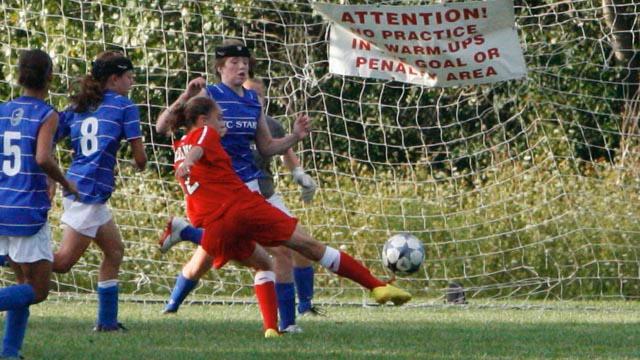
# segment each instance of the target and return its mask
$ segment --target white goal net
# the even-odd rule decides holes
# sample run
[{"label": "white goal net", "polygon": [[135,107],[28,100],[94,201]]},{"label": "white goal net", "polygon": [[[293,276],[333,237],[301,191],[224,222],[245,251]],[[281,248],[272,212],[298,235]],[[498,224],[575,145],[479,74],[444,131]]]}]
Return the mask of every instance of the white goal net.
[{"label": "white goal net", "polygon": [[[62,110],[67,104],[69,87],[89,70],[92,59],[102,50],[121,49],[135,62],[137,83],[130,96],[141,109],[149,167],[145,173],[134,173],[125,150],[119,157],[117,187],[110,204],[127,246],[121,273],[122,292],[135,299],[164,299],[194,248],[186,243],[162,257],[155,242],[169,215],[185,215],[182,194],[173,177],[171,140],[154,132],[156,116],[182,92],[189,80],[202,74],[211,82],[217,81],[211,70],[214,47],[230,37],[244,40],[258,58],[256,74],[268,86],[266,112],[290,129],[292,118],[306,111],[314,121],[314,133],[295,148],[305,168],[319,183],[318,195],[309,206],[300,202],[298,189],[279,160],[276,165],[278,187],[287,204],[316,238],[349,252],[386,278],[379,254],[385,240],[394,233],[410,232],[423,241],[427,255],[423,267],[411,276],[395,280],[423,301],[441,301],[449,284],[456,281],[467,290],[467,299],[516,300],[634,298],[640,296],[640,185],[638,114],[640,2],[604,0],[552,1],[515,1],[516,26],[529,72],[526,79],[486,85],[444,89],[327,74],[328,24],[307,2],[278,0],[198,1],[100,1],[45,0],[0,2],[0,101],[19,95],[15,75],[19,51],[28,48],[44,48],[55,60],[55,76],[50,101]],[[191,300],[250,299],[252,282],[248,271],[232,265],[203,277]],[[68,275],[55,275],[55,291],[63,296],[82,296],[94,291],[101,254],[93,245]],[[338,302],[360,301],[367,295],[354,284],[317,269],[316,296]],[[60,198],[50,215],[56,245],[60,239]],[[58,156],[67,167],[70,151],[59,145]],[[430,4],[424,1],[370,1],[388,4]],[[9,270],[2,270],[2,282],[12,282]]]}]

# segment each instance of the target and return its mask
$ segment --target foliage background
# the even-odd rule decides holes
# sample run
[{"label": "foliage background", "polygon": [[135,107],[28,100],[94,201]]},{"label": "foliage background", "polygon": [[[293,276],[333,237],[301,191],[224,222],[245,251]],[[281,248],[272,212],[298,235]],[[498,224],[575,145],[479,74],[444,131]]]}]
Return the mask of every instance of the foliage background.
[{"label": "foliage background", "polygon": [[[158,254],[154,241],[169,214],[183,214],[181,193],[172,178],[170,140],[153,132],[156,115],[180,94],[190,79],[202,75],[215,82],[211,68],[213,48],[225,38],[243,38],[259,59],[256,73],[264,78],[270,98],[266,111],[289,126],[294,114],[306,110],[316,123],[313,135],[296,148],[306,167],[322,186],[314,202],[306,207],[299,201],[296,187],[286,175],[278,180],[288,204],[318,239],[351,252],[379,274],[383,272],[378,256],[382,243],[390,234],[409,230],[424,241],[428,256],[424,267],[412,277],[398,280],[399,284],[426,298],[439,298],[451,280],[465,285],[471,297],[499,299],[535,299],[635,298],[640,295],[638,247],[640,237],[637,127],[623,128],[624,120],[638,121],[627,93],[629,69],[613,62],[612,31],[604,19],[601,1],[515,1],[516,23],[530,74],[527,79],[483,86],[432,89],[405,84],[327,75],[327,25],[306,2],[253,0],[228,1],[4,1],[0,3],[0,101],[19,95],[15,73],[19,52],[26,48],[45,48],[55,60],[56,70],[50,101],[62,110],[78,77],[88,72],[94,55],[106,49],[121,49],[136,63],[137,82],[130,96],[140,106],[150,165],[146,173],[134,173],[128,163],[128,149],[122,150],[117,190],[110,203],[127,245],[122,278],[124,291],[134,296],[152,294],[163,298],[192,249],[185,245],[165,258]],[[249,273],[230,265],[227,270],[207,275],[196,290],[196,298],[240,297],[251,294]],[[94,248],[70,274],[56,277],[57,292],[71,296],[93,291],[100,255]],[[341,300],[366,295],[354,286],[318,270],[318,296]],[[640,3],[632,1],[619,8],[620,16],[636,16]],[[59,240],[60,200],[50,216]],[[59,146],[58,156],[65,165],[69,159],[69,152]],[[633,22],[629,32],[637,37],[639,26]],[[429,4],[424,1],[384,2]]]}]

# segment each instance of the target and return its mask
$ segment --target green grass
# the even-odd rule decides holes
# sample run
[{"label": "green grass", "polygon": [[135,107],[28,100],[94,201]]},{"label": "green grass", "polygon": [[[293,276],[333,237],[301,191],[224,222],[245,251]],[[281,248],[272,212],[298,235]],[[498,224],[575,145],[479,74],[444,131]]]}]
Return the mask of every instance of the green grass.
[{"label": "green grass", "polygon": [[637,340],[640,336],[640,305],[625,303],[613,309],[610,303],[568,305],[522,310],[500,307],[355,307],[328,307],[328,317],[299,319],[299,324],[305,329],[304,333],[271,340],[263,339],[258,311],[255,305],[193,305],[183,307],[178,315],[160,315],[160,304],[122,303],[120,309],[120,320],[130,328],[127,333],[93,333],[91,329],[95,315],[95,303],[59,301],[51,301],[32,307],[32,314],[23,353],[27,359],[322,359],[330,358],[361,359],[548,359],[640,358]]}]

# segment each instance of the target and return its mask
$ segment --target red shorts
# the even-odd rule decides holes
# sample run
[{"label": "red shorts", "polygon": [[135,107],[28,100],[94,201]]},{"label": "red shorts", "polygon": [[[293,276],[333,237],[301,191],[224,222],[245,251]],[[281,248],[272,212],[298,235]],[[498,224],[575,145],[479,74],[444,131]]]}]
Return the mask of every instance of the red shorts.
[{"label": "red shorts", "polygon": [[213,266],[218,270],[230,260],[242,261],[252,255],[255,249],[256,243],[269,247],[278,246],[291,238],[297,224],[298,219],[287,215],[267,202],[261,195],[253,194],[231,205],[220,215],[204,224],[204,234],[201,246],[208,254],[214,258]]}]

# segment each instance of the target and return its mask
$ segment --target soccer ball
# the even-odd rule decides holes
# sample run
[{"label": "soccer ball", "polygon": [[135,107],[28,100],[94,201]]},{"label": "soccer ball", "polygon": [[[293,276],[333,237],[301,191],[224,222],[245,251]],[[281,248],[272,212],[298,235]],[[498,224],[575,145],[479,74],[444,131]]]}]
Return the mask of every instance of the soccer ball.
[{"label": "soccer ball", "polygon": [[425,253],[423,245],[415,236],[407,233],[402,233],[391,236],[386,242],[383,248],[382,255],[383,265],[393,272],[399,275],[408,275],[417,271],[423,262],[425,257]]}]

